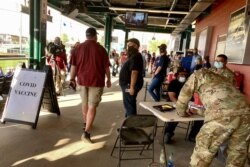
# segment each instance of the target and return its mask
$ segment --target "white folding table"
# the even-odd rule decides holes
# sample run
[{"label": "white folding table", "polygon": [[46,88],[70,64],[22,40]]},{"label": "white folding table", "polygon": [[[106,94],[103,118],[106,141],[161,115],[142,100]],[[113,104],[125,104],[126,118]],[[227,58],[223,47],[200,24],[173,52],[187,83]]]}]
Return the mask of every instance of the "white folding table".
[{"label": "white folding table", "polygon": [[[139,105],[145,109],[149,111],[153,114],[159,119],[164,122],[184,122],[197,121],[204,120],[204,117],[198,115],[194,115],[187,117],[180,117],[177,113],[175,109],[170,111],[162,112],[158,110],[153,107],[154,106],[160,105],[167,104],[173,105],[175,103],[171,102],[140,102]],[[164,133],[163,136],[163,146],[165,159],[166,161],[166,153],[164,141]]]}]

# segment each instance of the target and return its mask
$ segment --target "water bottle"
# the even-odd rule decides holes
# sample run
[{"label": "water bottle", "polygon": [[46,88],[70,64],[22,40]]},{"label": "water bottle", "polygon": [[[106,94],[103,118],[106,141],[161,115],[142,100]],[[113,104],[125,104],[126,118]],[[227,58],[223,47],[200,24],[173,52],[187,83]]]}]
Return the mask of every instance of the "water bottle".
[{"label": "water bottle", "polygon": [[166,162],[164,153],[164,149],[162,149],[160,155],[160,163],[162,167],[165,167],[166,166]]},{"label": "water bottle", "polygon": [[167,166],[168,167],[174,167],[173,154],[174,153],[171,153],[168,159]]}]

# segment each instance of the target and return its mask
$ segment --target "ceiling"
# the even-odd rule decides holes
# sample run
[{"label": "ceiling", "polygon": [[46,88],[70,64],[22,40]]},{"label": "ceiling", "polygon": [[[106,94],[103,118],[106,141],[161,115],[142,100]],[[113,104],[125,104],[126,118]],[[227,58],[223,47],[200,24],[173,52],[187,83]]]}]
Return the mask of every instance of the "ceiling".
[{"label": "ceiling", "polygon": [[129,28],[125,26],[124,18],[126,11],[131,11],[144,12],[148,13],[148,22],[146,28],[142,31],[171,33],[174,35],[179,34],[187,29],[187,27],[193,23],[197,18],[206,15],[209,11],[209,7],[213,4],[215,0],[48,0],[48,5],[53,8],[62,12],[64,15],[82,23],[88,26],[94,27],[98,29],[103,29],[105,26],[106,17],[110,14],[113,18],[113,25],[115,29],[121,29],[125,30]]}]

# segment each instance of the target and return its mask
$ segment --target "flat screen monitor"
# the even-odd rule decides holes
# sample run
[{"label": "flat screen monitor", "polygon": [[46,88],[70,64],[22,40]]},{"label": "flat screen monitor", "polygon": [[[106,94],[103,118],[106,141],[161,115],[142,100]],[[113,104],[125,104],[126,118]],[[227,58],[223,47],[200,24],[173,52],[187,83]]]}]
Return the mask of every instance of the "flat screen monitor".
[{"label": "flat screen monitor", "polygon": [[138,28],[146,28],[148,20],[148,13],[140,12],[126,12],[125,20],[125,24],[127,27]]}]

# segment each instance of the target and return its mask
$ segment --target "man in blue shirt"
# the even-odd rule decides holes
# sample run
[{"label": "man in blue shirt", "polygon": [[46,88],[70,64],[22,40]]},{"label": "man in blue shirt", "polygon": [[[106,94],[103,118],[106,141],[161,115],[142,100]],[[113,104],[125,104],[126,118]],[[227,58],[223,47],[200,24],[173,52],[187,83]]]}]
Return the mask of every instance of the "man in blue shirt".
[{"label": "man in blue shirt", "polygon": [[198,54],[198,50],[196,47],[193,52],[192,60],[190,69],[190,73],[193,73],[194,69],[195,71],[196,64],[197,62],[202,60],[202,57]]}]

